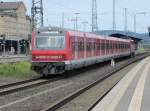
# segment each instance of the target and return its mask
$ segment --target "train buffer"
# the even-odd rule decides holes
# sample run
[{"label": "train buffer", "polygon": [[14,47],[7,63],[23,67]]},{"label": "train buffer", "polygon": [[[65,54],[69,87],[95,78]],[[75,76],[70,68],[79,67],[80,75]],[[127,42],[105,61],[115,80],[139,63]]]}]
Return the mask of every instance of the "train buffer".
[{"label": "train buffer", "polygon": [[137,65],[129,72],[124,77],[102,100],[91,110],[94,111],[150,111],[150,57],[148,57],[143,60]]}]

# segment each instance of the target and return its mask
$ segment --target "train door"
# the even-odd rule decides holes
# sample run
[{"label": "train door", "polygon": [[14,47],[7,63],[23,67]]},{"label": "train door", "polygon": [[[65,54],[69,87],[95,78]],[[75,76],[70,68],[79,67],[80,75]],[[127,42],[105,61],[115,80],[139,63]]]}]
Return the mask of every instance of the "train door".
[{"label": "train door", "polygon": [[96,39],[96,56],[100,56],[101,55],[100,48],[100,40],[98,39]]},{"label": "train door", "polygon": [[75,47],[75,59],[78,59],[78,37],[74,37],[75,43],[74,41],[75,45],[74,43]]},{"label": "train door", "polygon": [[113,54],[112,53],[112,42],[113,41],[109,40],[109,55]]},{"label": "train door", "polygon": [[106,55],[110,54],[109,53],[109,40],[106,40]]},{"label": "train door", "polygon": [[101,45],[101,56],[103,56],[105,52],[105,40],[101,40],[100,47]]},{"label": "train door", "polygon": [[119,55],[121,52],[121,42],[119,40]]},{"label": "train door", "polygon": [[115,41],[113,41],[113,56],[115,53]]},{"label": "train door", "polygon": [[117,41],[117,54],[119,54],[119,41]]},{"label": "train door", "polygon": [[101,47],[102,40],[99,40],[99,56],[103,55],[102,54]]},{"label": "train door", "polygon": [[120,50],[121,54],[123,51],[123,42],[120,42],[120,46],[121,52]]},{"label": "train door", "polygon": [[89,50],[90,54],[90,57],[93,57],[94,56],[93,49],[93,39],[92,38],[88,39],[91,41],[89,41],[90,45],[90,52]]},{"label": "train door", "polygon": [[113,46],[114,44],[112,40],[111,42],[111,55],[113,55],[113,50],[114,50]]},{"label": "train door", "polygon": [[76,53],[77,55],[77,49],[76,45],[75,38],[73,35],[71,38],[70,36],[70,45],[71,57],[72,59],[76,59],[77,57]]},{"label": "train door", "polygon": [[91,39],[91,55],[93,58],[94,54],[94,39]]},{"label": "train door", "polygon": [[86,58],[87,52],[86,54],[87,50],[87,39],[85,34],[84,36],[84,58]]},{"label": "train door", "polygon": [[78,59],[84,58],[84,38],[82,37],[78,37]]},{"label": "train door", "polygon": [[70,46],[69,44],[70,47],[71,59],[74,59],[75,55],[75,50],[74,37],[69,37],[69,42]]},{"label": "train door", "polygon": [[97,39],[94,39],[94,44],[93,42],[94,48],[93,47],[94,52],[94,56],[97,56]]},{"label": "train door", "polygon": [[86,45],[87,43],[86,48],[86,56],[89,57],[90,57],[90,39],[88,37],[87,40]]}]

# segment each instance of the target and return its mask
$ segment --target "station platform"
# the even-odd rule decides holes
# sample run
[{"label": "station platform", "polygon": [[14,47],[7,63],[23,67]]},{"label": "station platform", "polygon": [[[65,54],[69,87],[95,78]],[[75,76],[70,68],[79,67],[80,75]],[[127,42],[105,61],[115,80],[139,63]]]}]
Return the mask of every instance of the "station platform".
[{"label": "station platform", "polygon": [[137,65],[127,74],[126,75],[102,100],[101,102],[97,104],[97,106],[91,111],[150,111],[150,57],[148,57],[143,60]]},{"label": "station platform", "polygon": [[0,56],[0,64],[3,63],[12,63],[20,61],[29,61],[31,57],[29,56],[31,55],[24,55],[26,54],[22,55],[24,54],[20,54],[18,55],[10,55]]}]

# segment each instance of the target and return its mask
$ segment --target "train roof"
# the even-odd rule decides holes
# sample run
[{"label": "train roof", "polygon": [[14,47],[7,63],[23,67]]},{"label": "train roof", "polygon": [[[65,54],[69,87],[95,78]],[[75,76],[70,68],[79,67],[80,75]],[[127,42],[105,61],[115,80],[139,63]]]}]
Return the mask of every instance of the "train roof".
[{"label": "train roof", "polygon": [[34,31],[34,32],[38,32],[51,31],[58,31],[62,33],[70,32],[68,33],[72,36],[84,36],[88,38],[92,38],[91,37],[96,39],[100,38],[99,39],[109,40],[116,41],[129,42],[133,40],[127,39],[118,38],[109,36],[103,36],[95,34],[88,32],[77,31],[69,29],[62,28],[56,27],[41,27],[43,28],[39,28],[35,30]]}]

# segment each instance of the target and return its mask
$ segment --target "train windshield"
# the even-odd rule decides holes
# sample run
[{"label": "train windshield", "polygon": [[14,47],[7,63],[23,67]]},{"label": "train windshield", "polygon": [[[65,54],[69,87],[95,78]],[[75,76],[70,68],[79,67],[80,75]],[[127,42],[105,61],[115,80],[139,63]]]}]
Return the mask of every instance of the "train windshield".
[{"label": "train windshield", "polygon": [[38,49],[55,49],[53,50],[57,49],[55,50],[60,49],[58,50],[64,49],[65,45],[65,36],[57,35],[47,36],[49,35],[45,35],[41,36],[35,36],[35,48]]}]

